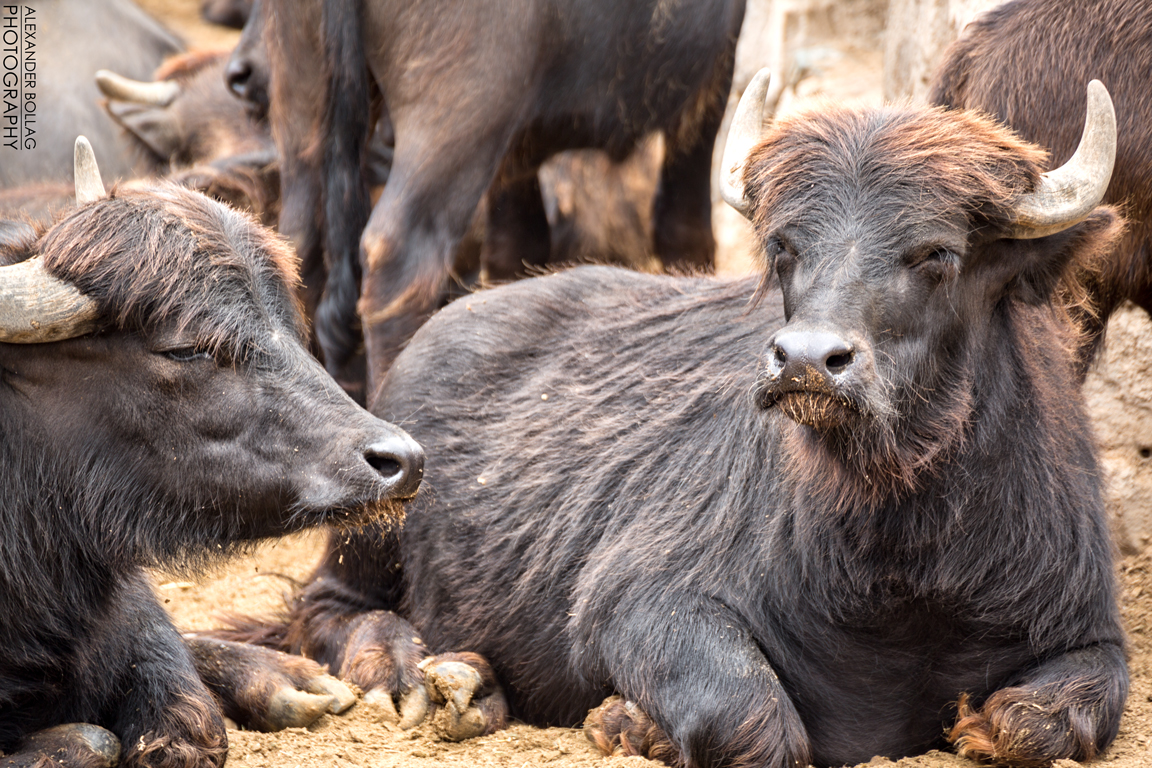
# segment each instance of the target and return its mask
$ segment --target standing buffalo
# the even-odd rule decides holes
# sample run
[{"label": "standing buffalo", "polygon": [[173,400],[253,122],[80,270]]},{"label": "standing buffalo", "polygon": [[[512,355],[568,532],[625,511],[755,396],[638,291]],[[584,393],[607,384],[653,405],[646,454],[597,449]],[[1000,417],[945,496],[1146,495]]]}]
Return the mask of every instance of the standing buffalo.
[{"label": "standing buffalo", "polygon": [[337,536],[284,622],[237,627],[231,636],[314,657],[416,721],[432,701],[436,723],[453,738],[499,727],[506,710],[531,723],[572,725],[612,693],[588,718],[585,731],[606,751],[636,752],[686,766],[839,765],[918,753],[951,741],[963,755],[996,763],[1030,765],[1098,756],[1116,735],[1129,684],[1098,467],[1075,376],[1070,324],[1052,295],[1067,263],[1107,251],[1120,237],[1121,218],[1099,202],[1111,172],[1116,127],[1107,91],[1092,83],[1082,148],[1066,165],[1043,176],[1044,152],[975,112],[899,108],[853,111],[833,107],[761,127],[768,77],[759,74],[741,101],[725,155],[724,197],[751,219],[766,255],[763,277],[735,280],[654,276],[595,266],[534,279],[457,300],[424,326],[385,378],[375,410],[399,421],[429,448],[428,487],[409,507],[404,529]]},{"label": "standing buffalo", "polygon": [[953,108],[981,109],[997,117],[1026,139],[1049,149],[1054,165],[1063,162],[1076,149],[1077,131],[1064,117],[1084,108],[1082,84],[1093,77],[1104,82],[1115,100],[1119,127],[1116,169],[1103,201],[1120,206],[1130,226],[1114,253],[1075,266],[1066,290],[1079,305],[1077,318],[1088,334],[1081,358],[1085,371],[1102,341],[1107,319],[1120,304],[1130,299],[1152,314],[1152,91],[1147,84],[1152,67],[1152,4],[1142,0],[1016,0],[993,9],[968,26],[963,36],[950,48],[935,75],[930,97],[933,103]]},{"label": "standing buffalo", "polygon": [[317,694],[332,690],[315,669],[212,641],[183,641],[152,594],[143,566],[197,565],[265,538],[321,524],[348,526],[399,513],[398,500],[413,495],[420,481],[423,453],[405,433],[356,407],[303,347],[294,258],[285,245],[245,215],[169,183],[105,195],[88,144],[77,141],[77,207],[49,228],[30,228],[26,237],[0,245],[0,449],[6,466],[0,524],[0,750],[9,753],[3,765],[36,765],[219,766],[228,748],[219,707],[203,681],[222,694],[225,713],[264,728],[293,723],[308,712],[337,704],[336,698],[284,690],[282,682],[295,683]]},{"label": "standing buffalo", "polygon": [[[338,373],[357,348],[362,322],[371,388],[421,323],[435,310],[449,278],[454,254],[482,197],[489,192],[488,224],[482,257],[492,275],[511,275],[548,259],[549,231],[536,171],[547,157],[570,148],[599,147],[620,160],[648,133],[663,132],[668,150],[654,207],[655,253],[667,266],[709,267],[713,258],[709,184],[712,150],[730,87],[735,46],[744,10],[743,0],[707,0],[690,4],[645,0],[579,0],[575,2],[409,2],[405,0],[326,0],[322,3],[266,2],[263,8],[271,70],[271,116],[282,157],[283,202],[280,230],[292,238],[302,256],[306,283],[325,273],[319,257],[323,240],[327,276],[315,326],[330,370]],[[385,109],[395,131],[395,152],[389,181],[375,207],[370,206],[361,176],[370,130]]]}]

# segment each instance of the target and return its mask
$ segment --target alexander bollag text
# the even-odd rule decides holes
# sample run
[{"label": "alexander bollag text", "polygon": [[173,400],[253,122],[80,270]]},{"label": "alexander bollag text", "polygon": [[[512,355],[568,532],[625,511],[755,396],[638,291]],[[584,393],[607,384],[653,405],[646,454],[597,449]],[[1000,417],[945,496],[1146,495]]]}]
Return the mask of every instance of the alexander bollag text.
[{"label": "alexander bollag text", "polygon": [[3,87],[3,112],[0,118],[2,145],[5,149],[32,150],[36,148],[37,122],[37,15],[34,7],[27,5],[0,5],[0,81]]}]

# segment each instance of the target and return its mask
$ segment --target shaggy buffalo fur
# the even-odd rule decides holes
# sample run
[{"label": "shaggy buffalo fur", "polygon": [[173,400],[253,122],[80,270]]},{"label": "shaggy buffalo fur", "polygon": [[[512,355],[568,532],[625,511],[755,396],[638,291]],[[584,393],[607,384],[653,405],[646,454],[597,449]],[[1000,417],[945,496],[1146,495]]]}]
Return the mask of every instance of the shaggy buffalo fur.
[{"label": "shaggy buffalo fur", "polygon": [[1083,111],[1085,102],[1084,83],[1093,78],[1103,81],[1114,99],[1118,130],[1115,168],[1104,201],[1120,206],[1131,227],[1115,249],[1082,257],[1060,290],[1076,305],[1076,317],[1088,333],[1080,356],[1085,372],[1100,346],[1108,316],[1128,298],[1152,313],[1152,128],[1152,91],[1146,85],[1152,62],[1152,5],[1144,0],[1013,0],[990,11],[974,21],[948,51],[935,74],[930,97],[932,103],[954,108],[978,109],[994,115],[1026,139],[1051,149],[1052,167],[1062,164],[1076,149],[1081,129],[1066,117]]},{"label": "shaggy buffalo fur", "polygon": [[[315,576],[293,603],[287,621],[248,636],[275,647],[311,650],[333,669],[357,670],[356,654],[388,648],[401,633],[391,625],[375,644],[351,641],[344,627],[387,610],[407,619],[430,652],[471,651],[484,655],[504,687],[512,715],[536,724],[577,724],[610,693],[621,695],[590,715],[586,731],[604,749],[643,753],[685,766],[843,765],[883,755],[895,758],[947,745],[982,760],[1023,766],[1098,755],[1115,737],[1128,683],[1099,471],[1074,372],[1072,350],[1078,341],[1051,297],[1063,269],[1084,252],[1114,244],[1122,225],[1107,206],[1067,230],[1036,241],[1002,239],[1013,205],[1036,184],[1044,154],[987,119],[965,113],[891,108],[856,112],[831,108],[774,125],[750,157],[745,180],[766,261],[762,279],[662,278],[590,266],[458,299],[426,324],[389,372],[375,410],[403,424],[429,448],[428,485],[409,508],[404,529],[335,536]],[[850,341],[850,361],[831,386],[769,376],[777,337],[806,330],[837,334]],[[376,663],[387,675],[352,677],[360,686],[407,696],[395,667]]]},{"label": "shaggy buffalo fur", "polygon": [[[489,189],[488,232],[483,258],[497,265],[499,274],[521,273],[523,264],[542,264],[548,259],[548,227],[535,171],[547,157],[569,148],[597,147],[621,160],[649,132],[664,132],[669,147],[654,208],[657,256],[667,265],[710,267],[713,259],[709,187],[712,150],[730,87],[736,40],[744,12],[744,0],[714,0],[690,7],[647,0],[583,0],[561,3],[460,6],[440,0],[415,6],[403,0],[329,0],[321,9],[293,2],[266,2],[273,126],[284,163],[284,205],[280,230],[311,251],[324,241],[330,249],[325,297],[315,317],[328,368],[336,373],[360,343],[351,322],[357,308],[347,302],[359,296],[371,380],[377,382],[408,339],[440,303],[450,277],[456,247],[467,232],[481,199]],[[374,115],[381,94],[397,140],[390,179],[365,228],[361,176],[366,160],[366,128],[376,123],[352,115]],[[338,263],[359,256],[364,269],[363,288],[336,282],[356,279],[358,265]]]},{"label": "shaggy buffalo fur", "polygon": [[[89,723],[119,737],[122,766],[221,766],[228,748],[219,705],[200,680],[192,656],[154,596],[141,566],[194,566],[266,537],[327,522],[347,524],[386,514],[397,517],[394,498],[413,493],[420,451],[403,433],[356,407],[307,353],[295,292],[295,260],[285,245],[246,216],[171,184],[142,191],[118,192],[72,211],[50,228],[26,227],[20,239],[5,243],[1,261],[10,264],[37,254],[49,272],[93,299],[98,309],[97,332],[51,344],[0,344],[0,454],[4,467],[0,524],[0,748],[23,765],[63,738],[57,733],[39,740],[34,733],[63,723]],[[218,686],[229,703],[239,675],[224,675]],[[91,752],[82,738],[68,749]],[[289,663],[288,676],[299,681],[301,670]],[[231,658],[247,658],[241,649],[230,649]]]}]

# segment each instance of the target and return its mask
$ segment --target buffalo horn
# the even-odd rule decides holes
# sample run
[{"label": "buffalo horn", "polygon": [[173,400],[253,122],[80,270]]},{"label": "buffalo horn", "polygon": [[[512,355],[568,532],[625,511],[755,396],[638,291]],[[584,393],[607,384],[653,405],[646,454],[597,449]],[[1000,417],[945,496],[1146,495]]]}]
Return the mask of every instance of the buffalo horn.
[{"label": "buffalo horn", "polygon": [[10,343],[42,343],[58,341],[83,335],[95,329],[98,308],[94,300],[84,295],[74,286],[47,273],[40,257],[36,256],[20,263],[0,267],[0,341]]},{"label": "buffalo horn", "polygon": [[74,147],[74,179],[76,200],[78,207],[101,198],[106,195],[92,147],[85,136],[77,136]]},{"label": "buffalo horn", "polygon": [[727,203],[746,217],[750,217],[750,202],[745,198],[743,177],[745,165],[749,154],[760,139],[763,125],[766,98],[771,78],[770,70],[764,67],[754,77],[745,90],[739,102],[732,120],[723,152],[720,183],[720,194]]},{"label": "buffalo horn", "polygon": [[108,70],[100,69],[95,76],[97,85],[106,98],[158,107],[167,107],[180,92],[181,88],[177,83],[170,81],[141,82],[127,78]]},{"label": "buffalo horn", "polygon": [[1087,87],[1087,110],[1084,129],[1080,143],[1074,155],[1062,166],[1043,174],[1039,187],[1016,204],[1009,237],[1021,239],[1039,238],[1061,231],[1086,218],[1102,199],[1108,187],[1114,164],[1116,149],[1116,119],[1111,99],[1105,86],[1099,80],[1092,80]]}]

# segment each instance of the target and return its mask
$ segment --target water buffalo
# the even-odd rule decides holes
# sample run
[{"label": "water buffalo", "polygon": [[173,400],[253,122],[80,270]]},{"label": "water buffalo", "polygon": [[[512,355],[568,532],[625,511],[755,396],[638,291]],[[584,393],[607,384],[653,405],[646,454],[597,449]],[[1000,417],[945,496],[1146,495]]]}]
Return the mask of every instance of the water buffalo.
[{"label": "water buffalo", "polygon": [[129,0],[58,0],[36,6],[32,19],[35,28],[32,57],[36,75],[34,94],[37,106],[34,141],[17,152],[5,148],[5,161],[0,167],[0,187],[8,188],[37,182],[69,180],[72,172],[71,141],[79,132],[87,135],[101,158],[106,179],[128,178],[142,174],[140,159],[121,137],[118,127],[108,120],[99,103],[100,95],[90,77],[100,68],[113,68],[130,78],[146,79],[167,57],[183,51],[183,43]]},{"label": "water buffalo", "polygon": [[[663,132],[668,146],[654,208],[655,253],[667,266],[710,267],[713,257],[709,179],[713,145],[730,88],[735,45],[744,11],[744,0],[711,0],[686,5],[648,0],[469,4],[465,10],[451,1],[413,4],[399,0],[327,0],[323,3],[266,2],[263,7],[271,71],[271,117],[282,157],[282,231],[292,238],[305,263],[305,276],[327,273],[315,323],[329,369],[338,373],[359,345],[362,323],[371,388],[417,328],[437,306],[450,274],[456,245],[465,234],[480,200],[488,192],[488,230],[482,259],[503,275],[547,260],[550,239],[536,171],[546,158],[567,148],[598,147],[620,160],[651,132]],[[384,109],[395,131],[396,148],[388,185],[374,207],[370,205],[360,176],[370,132]]]},{"label": "water buffalo", "polygon": [[[0,449],[6,468],[0,519],[0,747],[3,765],[33,765],[220,766],[228,749],[220,708],[206,684],[223,697],[224,712],[261,727],[284,726],[327,707],[349,705],[347,689],[318,678],[319,669],[214,641],[182,639],[153,595],[143,566],[196,567],[262,539],[320,524],[348,526],[384,516],[394,519],[420,482],[423,453],[406,433],[356,407],[302,346],[303,322],[294,293],[296,260],[284,243],[243,214],[170,183],[105,195],[88,144],[77,141],[77,207],[50,227],[33,227],[0,245]],[[287,682],[312,692],[284,690]]]},{"label": "water buffalo", "polygon": [[764,251],[764,275],[746,279],[674,278],[589,266],[457,299],[423,327],[389,372],[374,410],[402,424],[429,449],[428,486],[408,509],[404,529],[336,536],[284,620],[237,626],[228,636],[312,656],[382,700],[396,700],[407,723],[436,703],[434,722],[451,738],[498,728],[506,710],[530,723],[573,725],[611,693],[586,722],[586,731],[604,750],[643,754],[687,766],[830,766],[919,753],[950,741],[969,758],[1016,765],[1045,765],[1057,758],[1090,759],[1106,748],[1116,734],[1129,683],[1098,466],[1074,371],[1072,325],[1053,295],[1065,265],[1112,247],[1124,226],[1114,209],[1097,205],[1107,185],[1115,146],[1115,118],[1105,88],[1091,84],[1082,148],[1066,165],[1042,176],[1045,153],[979,113],[893,107],[855,111],[832,107],[761,126],[768,79],[762,71],[741,100],[725,154],[723,196],[751,220]]},{"label": "water buffalo", "polygon": [[275,225],[279,211],[279,187],[278,156],[267,121],[231,95],[222,78],[231,53],[224,51],[197,51],[171,58],[154,73],[152,81],[137,81],[105,69],[96,73],[97,84],[107,99],[106,110],[124,130],[127,139],[147,161],[147,175],[166,175],[168,179],[255,214],[267,225]]},{"label": "water buffalo", "polygon": [[972,23],[946,53],[935,74],[930,94],[931,103],[957,108],[980,109],[998,117],[1026,139],[1049,149],[1052,163],[1060,164],[1073,153],[1079,135],[1064,117],[1084,108],[1082,83],[1093,77],[1103,81],[1115,100],[1119,127],[1116,169],[1103,202],[1121,206],[1130,227],[1115,252],[1102,259],[1077,265],[1065,289],[1080,304],[1076,317],[1088,333],[1081,358],[1085,371],[1102,342],[1107,319],[1120,304],[1130,299],[1152,314],[1152,129],[1152,92],[1146,83],[1152,66],[1152,4],[1139,0],[1013,0],[989,11]]}]

